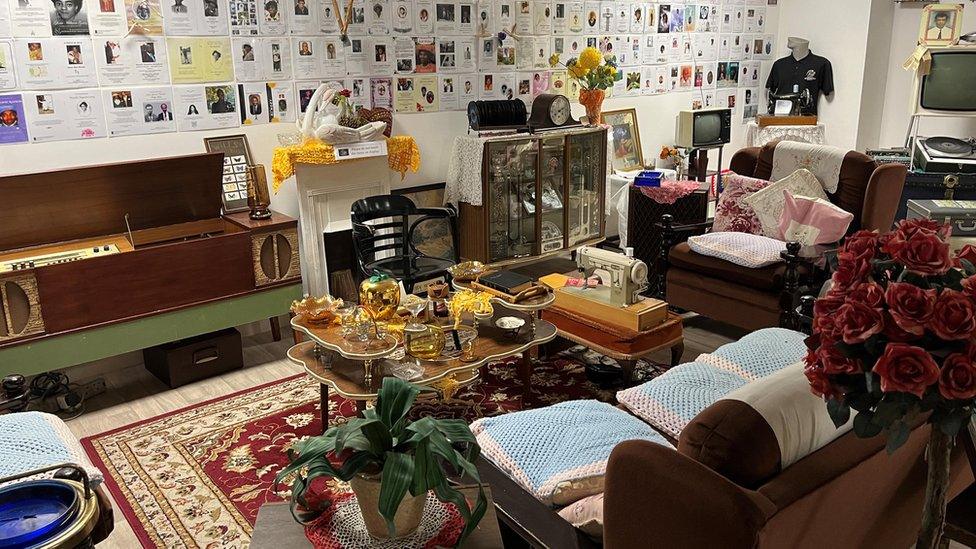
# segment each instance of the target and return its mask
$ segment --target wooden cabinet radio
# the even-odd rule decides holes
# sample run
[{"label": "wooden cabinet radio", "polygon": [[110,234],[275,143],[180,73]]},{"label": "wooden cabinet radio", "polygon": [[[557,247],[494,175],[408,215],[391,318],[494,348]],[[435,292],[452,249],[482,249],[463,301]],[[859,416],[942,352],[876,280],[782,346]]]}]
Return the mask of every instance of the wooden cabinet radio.
[{"label": "wooden cabinet radio", "polygon": [[46,337],[162,313],[226,298],[241,296],[300,281],[297,221],[277,213],[267,220],[250,220],[246,212],[221,215],[222,152],[88,167],[0,178],[0,202],[5,204],[4,226],[0,233],[0,348]]}]

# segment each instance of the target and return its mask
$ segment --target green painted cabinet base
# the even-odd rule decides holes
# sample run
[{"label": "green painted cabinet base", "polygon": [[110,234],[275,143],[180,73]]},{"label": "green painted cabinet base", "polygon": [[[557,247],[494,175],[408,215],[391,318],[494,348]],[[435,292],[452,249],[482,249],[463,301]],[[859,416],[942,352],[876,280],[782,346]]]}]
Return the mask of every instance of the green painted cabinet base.
[{"label": "green painted cabinet base", "polygon": [[32,375],[109,357],[185,338],[266,319],[287,313],[292,300],[301,298],[302,284],[293,284],[235,298],[231,298],[189,308],[130,321],[39,340],[0,350],[0,377],[13,373]]}]

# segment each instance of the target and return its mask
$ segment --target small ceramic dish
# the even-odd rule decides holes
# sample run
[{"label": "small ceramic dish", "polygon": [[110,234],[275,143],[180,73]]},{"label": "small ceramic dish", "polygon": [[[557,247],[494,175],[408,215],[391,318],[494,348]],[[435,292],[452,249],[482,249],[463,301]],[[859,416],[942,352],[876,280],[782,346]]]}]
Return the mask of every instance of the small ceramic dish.
[{"label": "small ceramic dish", "polygon": [[505,316],[496,320],[495,325],[499,328],[507,331],[512,335],[517,334],[521,328],[525,325],[526,321],[522,318],[510,316]]}]

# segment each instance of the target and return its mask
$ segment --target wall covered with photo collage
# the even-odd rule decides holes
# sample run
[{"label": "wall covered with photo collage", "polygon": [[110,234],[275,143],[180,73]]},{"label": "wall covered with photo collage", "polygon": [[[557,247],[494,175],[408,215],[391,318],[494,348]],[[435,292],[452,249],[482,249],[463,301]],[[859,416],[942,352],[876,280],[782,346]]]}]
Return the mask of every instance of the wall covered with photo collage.
[{"label": "wall covered with photo collage", "polygon": [[645,96],[692,91],[690,107],[741,105],[742,115],[753,116],[760,97],[762,64],[775,53],[775,29],[767,28],[767,0],[702,0],[691,3],[655,3],[623,1],[475,0],[353,0],[349,11],[344,0],[0,0],[0,144],[53,141],[229,128],[294,121],[320,83],[351,90],[353,104],[394,109],[397,114],[463,110],[470,100],[519,98],[529,103],[540,93],[560,93],[576,99],[579,91],[564,71],[550,68],[550,56],[557,53],[563,63],[590,45],[615,56],[624,76],[611,91],[612,97]]}]

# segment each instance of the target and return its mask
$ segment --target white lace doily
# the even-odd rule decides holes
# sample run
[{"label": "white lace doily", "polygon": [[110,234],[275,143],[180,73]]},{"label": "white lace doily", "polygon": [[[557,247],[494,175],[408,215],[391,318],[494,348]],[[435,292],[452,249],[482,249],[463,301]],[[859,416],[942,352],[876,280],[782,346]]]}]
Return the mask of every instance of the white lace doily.
[{"label": "white lace doily", "polygon": [[455,138],[449,164],[444,197],[445,203],[457,204],[463,202],[479,207],[482,203],[482,160],[486,138],[467,135],[462,135]]},{"label": "white lace doily", "polygon": [[747,147],[761,147],[773,141],[789,141],[819,144],[825,144],[825,125],[821,123],[814,125],[790,126],[768,126],[761,129],[756,122],[752,121],[747,124]]},{"label": "white lace doily", "polygon": [[445,534],[444,529],[453,530],[451,523],[457,523],[456,534],[440,541],[446,546],[452,545],[464,526],[459,513],[453,505],[439,501],[432,492],[428,492],[426,506],[419,527],[412,535],[395,539],[381,540],[373,538],[368,533],[355,495],[343,498],[332,504],[333,508],[325,515],[306,528],[306,535],[317,549],[333,548],[358,549],[423,549],[434,539]]}]

